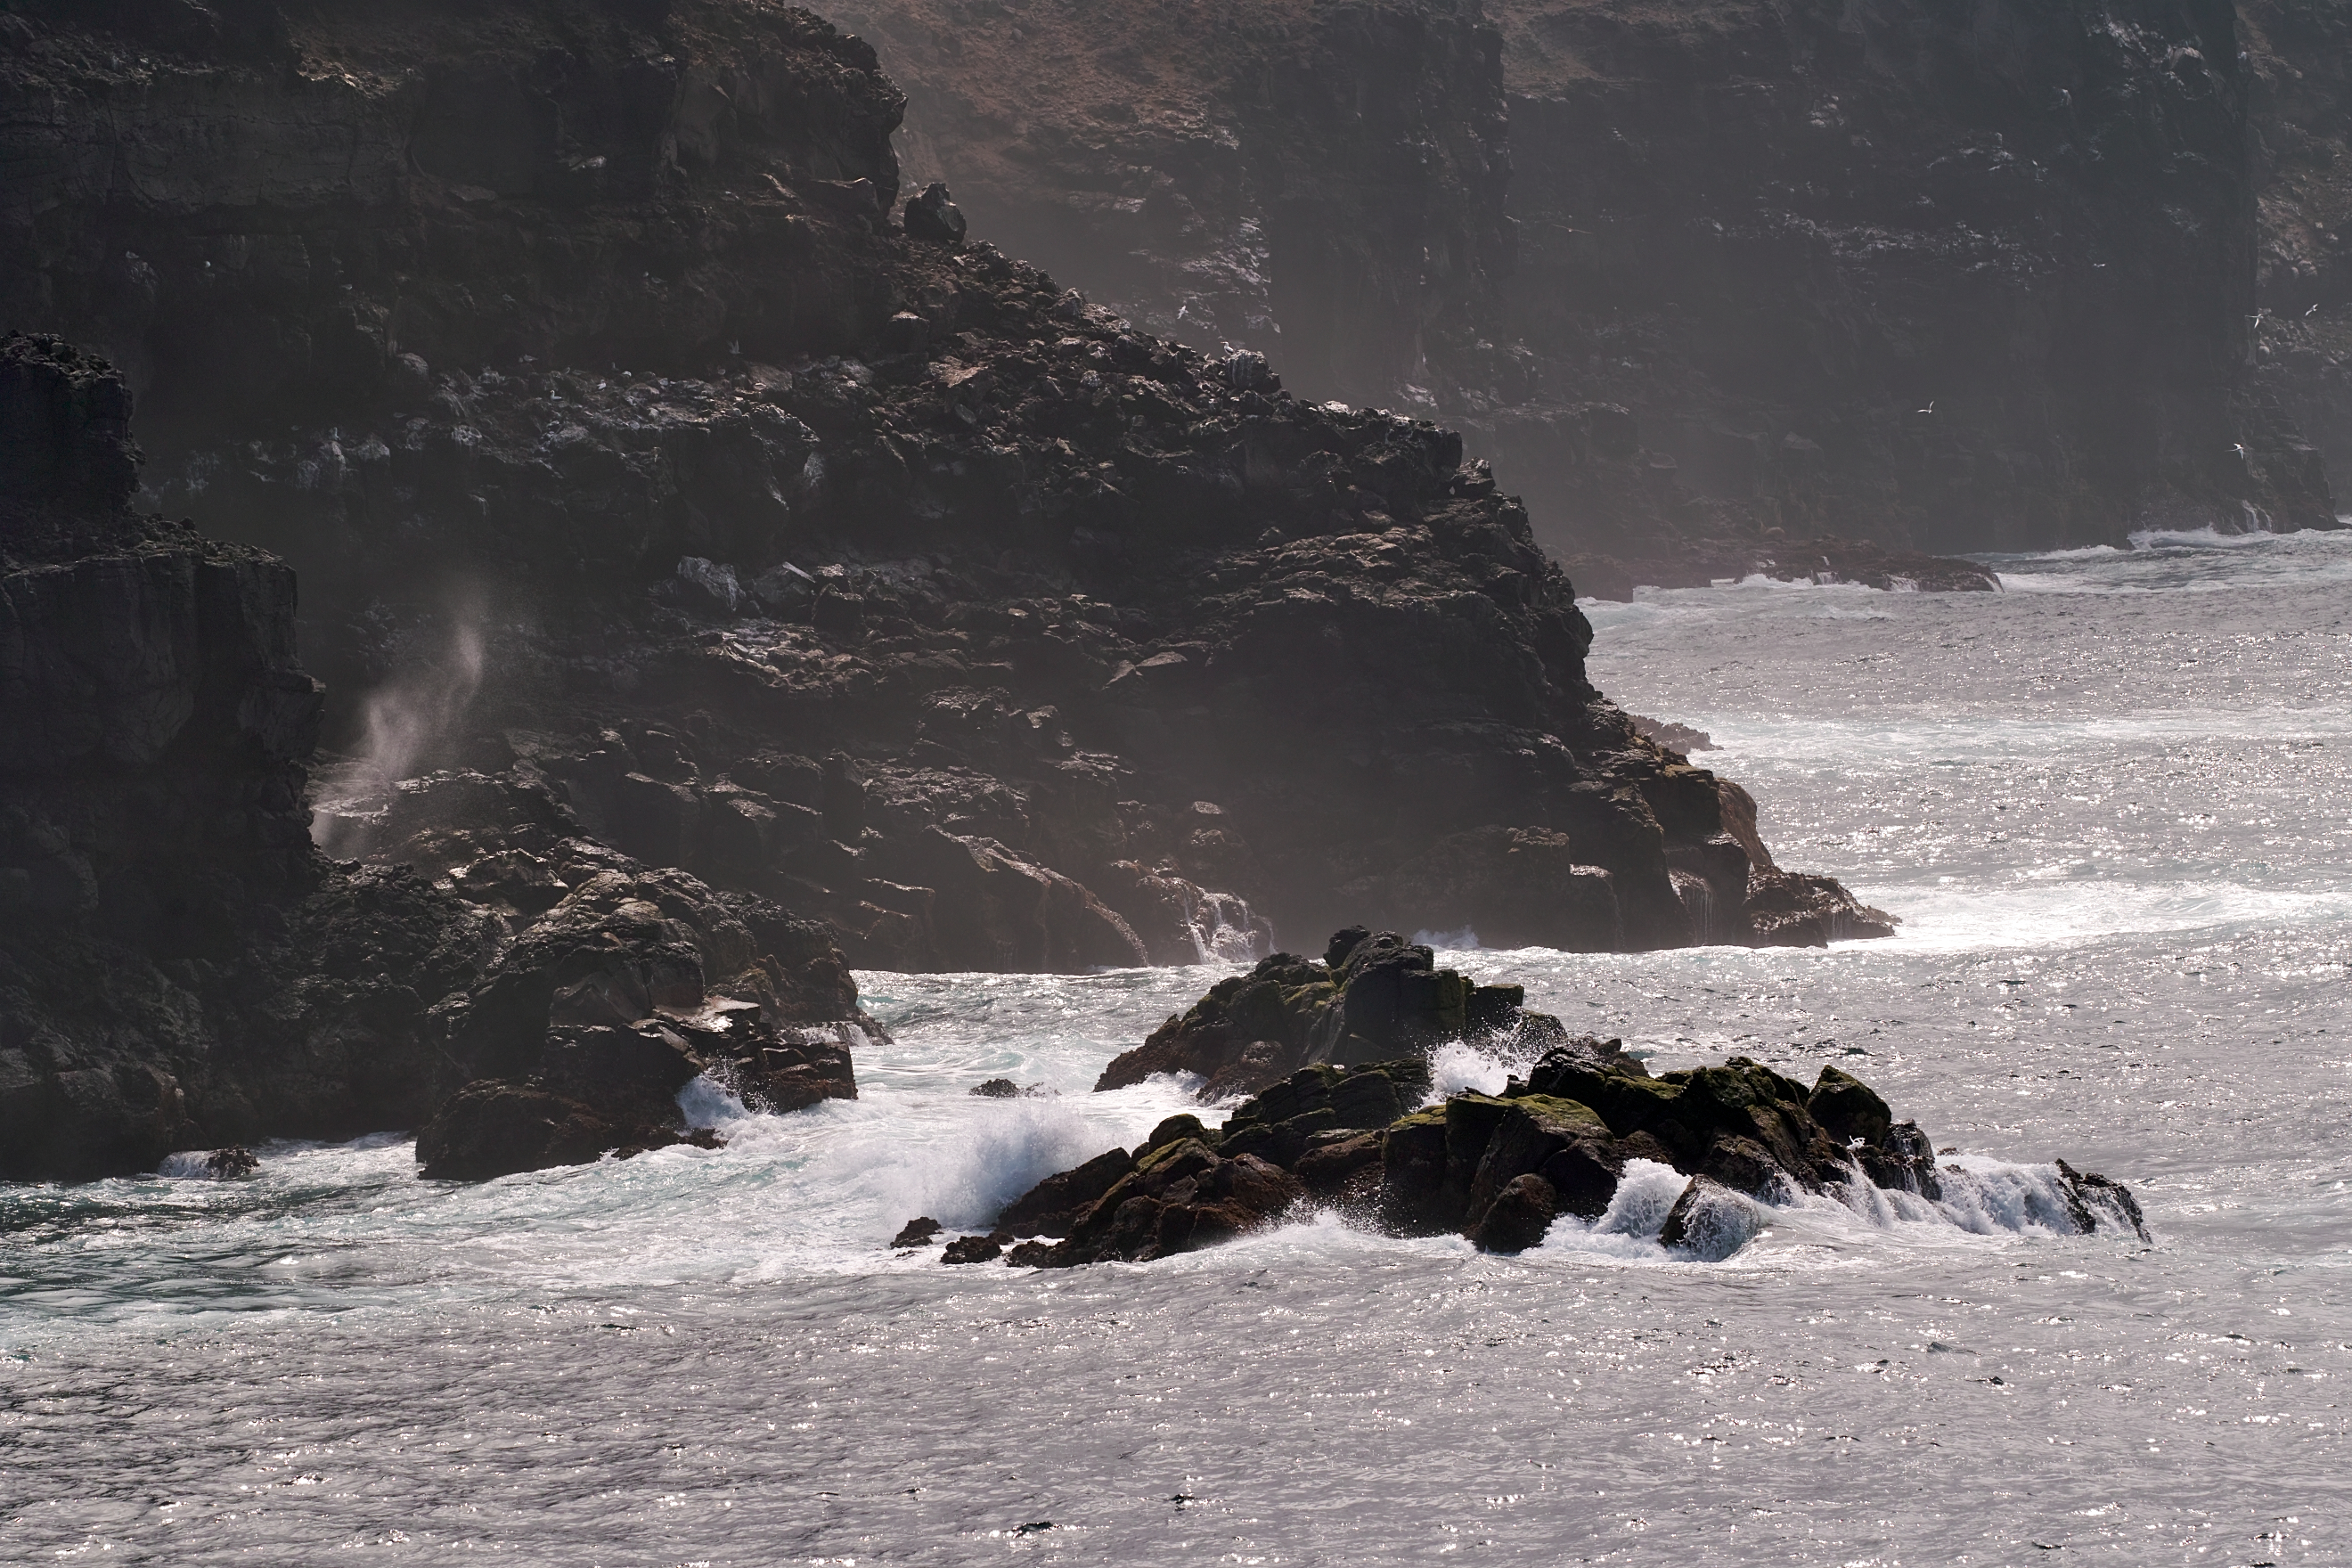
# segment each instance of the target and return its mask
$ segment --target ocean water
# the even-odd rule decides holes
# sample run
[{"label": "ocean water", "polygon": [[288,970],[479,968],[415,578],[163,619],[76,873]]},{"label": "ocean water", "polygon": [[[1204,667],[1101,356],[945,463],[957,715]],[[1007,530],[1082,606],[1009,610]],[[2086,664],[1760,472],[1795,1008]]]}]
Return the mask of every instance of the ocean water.
[{"label": "ocean water", "polygon": [[[1854,1212],[1824,1201],[1727,1215],[1707,1261],[1657,1247],[1673,1173],[1636,1168],[1609,1215],[1506,1260],[1445,1239],[1395,1242],[1318,1214],[1223,1249],[1150,1265],[1035,1273],[891,1254],[887,1238],[914,1214],[975,1226],[1036,1177],[1139,1134],[1188,1101],[1174,1083],[1090,1095],[1100,1065],[1204,987],[1213,968],[1064,977],[864,976],[897,1044],[860,1055],[861,1100],[771,1119],[699,1088],[688,1096],[732,1142],[468,1187],[418,1183],[404,1138],[265,1149],[258,1176],[0,1188],[0,1561],[190,1563],[1188,1563],[2328,1564],[2352,1560],[2352,536],[2167,537],[2119,550],[1994,560],[2005,594],[1938,595],[1748,584],[1595,606],[1594,679],[1631,709],[1707,729],[1724,748],[1701,759],[1749,785],[1785,863],[1839,874],[1905,921],[1897,940],[1800,952],[1597,955],[1459,950],[1450,959],[1669,1068],[1744,1052],[1808,1079],[1826,1061],[1856,1072],[1955,1152],[1950,1202]],[[2046,1162],[2060,1157],[2132,1184],[2154,1237],[2050,1233]],[[1456,1048],[1439,1064],[1449,1084],[1493,1085],[1508,1065]],[[999,1075],[1041,1090],[1011,1101],[965,1092]]]}]

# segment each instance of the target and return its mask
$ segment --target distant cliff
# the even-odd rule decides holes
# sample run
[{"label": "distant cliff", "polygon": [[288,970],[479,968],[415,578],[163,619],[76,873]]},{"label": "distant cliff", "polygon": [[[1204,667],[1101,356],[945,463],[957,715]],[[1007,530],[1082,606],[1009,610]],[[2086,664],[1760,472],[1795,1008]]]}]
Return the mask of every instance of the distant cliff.
[{"label": "distant cliff", "polygon": [[1655,6],[1625,0],[1371,0],[1186,13],[1186,48],[1150,47],[1175,21],[1152,7],[950,6],[925,0],[846,0],[836,11],[872,37],[910,93],[908,157],[1016,228],[1039,257],[1160,331],[1264,348],[1310,394],[1433,413],[1457,426],[1591,583],[1700,580],[1721,571],[1854,569],[1818,537],[1934,552],[2113,541],[2137,526],[2328,526],[2334,508],[2324,467],[2254,363],[2256,208],[2248,106],[2256,87],[2228,6],[2179,0],[1979,6],[1963,21],[1916,2]]},{"label": "distant cliff", "polygon": [[2345,0],[2242,0],[2239,7],[2252,77],[2254,163],[2261,216],[2256,346],[2260,383],[2275,392],[2339,476],[2352,472],[2352,4]]}]

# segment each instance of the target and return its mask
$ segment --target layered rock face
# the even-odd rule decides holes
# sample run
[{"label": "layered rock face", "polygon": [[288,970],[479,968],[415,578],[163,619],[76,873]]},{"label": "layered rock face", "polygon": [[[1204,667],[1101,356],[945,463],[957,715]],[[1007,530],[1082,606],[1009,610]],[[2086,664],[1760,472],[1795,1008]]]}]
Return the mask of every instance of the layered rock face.
[{"label": "layered rock face", "polygon": [[0,342],[0,1167],[12,1173],[151,1163],[212,1108],[207,1059],[228,1044],[212,1034],[194,994],[250,944],[283,938],[283,916],[311,887],[303,768],[320,719],[320,689],[295,662],[292,574],[261,551],[219,543],[132,512],[138,454],[128,431],[132,399],[110,369],[56,341],[12,336]]},{"label": "layered rock face", "polygon": [[[1398,1235],[1462,1234],[1484,1250],[1513,1254],[1538,1244],[1559,1215],[1595,1221],[1608,1213],[1636,1161],[1669,1167],[1687,1179],[1664,1217],[1659,1242],[1699,1259],[1726,1258],[1761,1228],[1755,1200],[1782,1203],[1808,1193],[1837,1194],[1858,1210],[1922,1219],[1944,1193],[1935,1146],[1915,1122],[1898,1122],[1875,1091],[1832,1067],[1810,1089],[1748,1058],[1654,1077],[1616,1041],[1569,1037],[1556,1018],[1521,1011],[1516,987],[1475,986],[1449,973],[1488,1032],[1507,1026],[1526,1069],[1498,1096],[1463,1092],[1429,1105],[1430,1069],[1411,1035],[1433,1009],[1397,1008],[1397,942],[1357,929],[1334,936],[1330,1016],[1349,1023],[1322,1030],[1313,1058],[1235,1107],[1219,1130],[1188,1114],[1168,1119],[1135,1150],[1115,1149],[1043,1182],[1001,1214],[992,1235],[950,1245],[944,1262],[985,1262],[1016,1241],[1006,1260],[1019,1266],[1063,1267],[1109,1260],[1142,1261],[1211,1246],[1320,1207]],[[2058,1233],[2115,1230],[2148,1238],[2137,1203],[2122,1184],[2056,1163],[2057,1181],[2028,1200],[2033,1223]],[[1477,1034],[1458,1016],[1423,1040]],[[1139,1059],[1150,1045],[1115,1062],[1104,1087]],[[1200,1070],[1159,1053],[1150,1070]],[[1224,999],[1213,991],[1181,1023]],[[910,1226],[897,1244],[923,1245]],[[1349,1026],[1384,1019],[1369,1034]]]},{"label": "layered rock face", "polygon": [[[1644,5],[1622,0],[1410,0],[1100,21],[1042,5],[979,10],[921,0],[854,0],[848,11],[913,94],[908,156],[1018,226],[1042,259],[1174,335],[1265,348],[1315,395],[1431,412],[1463,430],[1590,592],[1759,571],[1906,587],[1990,586],[1989,579],[1933,552],[2116,541],[2137,526],[2332,526],[2325,468],[2251,364],[2255,226],[2247,135],[2250,77],[2228,8],[2160,0],[2115,6],[2011,5],[1955,17],[1923,4]],[[1307,201],[1330,238],[1285,250],[1274,216]],[[1322,354],[1328,301],[1353,310],[1354,358]],[[1246,310],[1209,302],[1202,279],[1257,279]],[[1180,50],[1129,46],[1177,25],[1203,41]],[[1286,272],[1321,286],[1305,301],[1279,286]],[[1285,90],[1309,70],[1321,91]]]},{"label": "layered rock face", "polygon": [[[452,841],[404,842],[401,867],[334,867],[313,848],[304,796],[323,691],[295,660],[295,577],[277,557],[135,512],[131,393],[109,365],[52,339],[0,340],[0,730],[10,742],[0,761],[0,1176],[79,1177],[152,1168],[171,1151],[282,1136],[341,1136],[415,1125],[471,1077],[499,1075],[536,1092],[551,1082],[604,1116],[550,1150],[502,1139],[503,1169],[676,1140],[675,1090],[697,1071],[716,1070],[753,1100],[786,1109],[856,1091],[847,1048],[865,1021],[845,964],[824,929],[676,872],[650,872],[602,846],[562,840],[526,865],[472,858],[455,879],[436,879],[433,853]],[[625,1034],[670,1048],[685,1077],[659,1083],[607,1042]]]},{"label": "layered rock face", "polygon": [[[1851,900],[1807,884],[1814,924],[1748,921],[1750,876],[1776,874],[1717,779],[1646,741],[1583,678],[1590,631],[1520,508],[1433,423],[1293,398],[1259,354],[1203,355],[1150,336],[983,244],[961,249],[954,204],[925,191],[900,223],[890,139],[902,102],[866,47],[807,14],[753,0],[604,5],[408,2],[366,9],[291,4],[107,27],[57,6],[8,34],[12,181],[0,267],[24,318],[84,329],[135,368],[154,418],[151,490],[219,531],[271,543],[303,571],[306,650],[336,695],[320,832],[334,852],[520,888],[572,880],[551,847],[583,839],[829,921],[861,965],[1013,970],[1260,955],[1274,925],[1326,930],[1351,907],[1412,925],[1556,931],[1610,947],[1834,936]],[[1384,45],[1402,70],[1428,41]]]},{"label": "layered rock face", "polygon": [[2352,470],[2352,6],[2342,0],[2242,0],[2238,9],[2252,76],[2254,142],[2260,221],[2256,352],[2261,383],[2274,391],[2337,475]]}]

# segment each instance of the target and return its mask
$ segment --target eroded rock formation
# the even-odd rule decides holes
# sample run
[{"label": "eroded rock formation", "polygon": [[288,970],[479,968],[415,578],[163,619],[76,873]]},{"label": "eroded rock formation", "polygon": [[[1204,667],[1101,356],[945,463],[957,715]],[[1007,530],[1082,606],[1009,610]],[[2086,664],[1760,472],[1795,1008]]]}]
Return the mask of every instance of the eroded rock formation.
[{"label": "eroded rock formation", "polygon": [[[1583,677],[1590,630],[1520,508],[1434,423],[1294,398],[1259,354],[1204,355],[1153,337],[959,231],[945,192],[901,203],[890,139],[903,103],[863,43],[767,0],[585,5],[405,0],[367,8],[289,1],[181,16],[23,7],[0,61],[11,176],[0,263],[13,314],[87,332],[129,365],[150,410],[151,493],[218,531],[276,547],[304,574],[306,653],[331,688],[321,831],[335,852],[383,866],[419,862],[528,915],[568,874],[548,847],[576,837],[831,921],[855,963],[895,968],[1057,969],[1264,952],[1265,926],[1325,930],[1360,906],[1402,925],[1506,926],[1633,947],[1734,939],[1762,845],[1727,822],[1717,780],[1642,738]],[[1561,910],[1545,905],[1542,877],[1485,879],[1517,853],[1559,872]],[[1383,43],[1401,70],[1422,43]]]}]

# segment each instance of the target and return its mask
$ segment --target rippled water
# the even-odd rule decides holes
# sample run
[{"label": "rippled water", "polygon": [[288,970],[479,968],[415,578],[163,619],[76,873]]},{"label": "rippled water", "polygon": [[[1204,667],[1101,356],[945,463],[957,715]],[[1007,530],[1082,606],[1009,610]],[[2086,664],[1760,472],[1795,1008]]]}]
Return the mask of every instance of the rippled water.
[{"label": "rippled water", "polygon": [[[1702,759],[1750,784],[1786,862],[1837,873],[1906,921],[1900,939],[1817,952],[1458,953],[1454,960],[1671,1067],[1742,1051],[1808,1078],[1828,1060],[1863,1075],[1996,1192],[2056,1155],[2133,1184],[2157,1239],[2042,1235],[2013,1209],[1876,1222],[1825,1204],[1780,1210],[1725,1263],[1672,1259],[1653,1240],[1665,1173],[1630,1180],[1614,1218],[1504,1260],[1449,1240],[1391,1242],[1324,1218],[1162,1264],[1037,1274],[893,1256],[880,1244],[911,1214],[976,1225],[1037,1175],[1139,1135],[1182,1101],[1172,1085],[1087,1094],[1104,1059],[1200,992],[1213,970],[1042,977],[865,977],[898,1044],[860,1057],[861,1100],[773,1120],[709,1100],[733,1142],[467,1188],[419,1184],[404,1140],[268,1149],[257,1179],[0,1188],[0,1561],[644,1563],[1046,1562],[1381,1563],[1461,1554],[1525,1563],[2342,1563],[2352,1559],[2346,1479],[2352,1257],[2352,537],[2156,538],[2134,550],[1999,560],[2000,596],[1752,585],[1596,605],[1595,680],[1633,709],[1708,729],[1726,748]],[[1003,1102],[964,1092],[997,1075],[1059,1092]],[[1499,1070],[1457,1053],[1457,1082]]]}]

